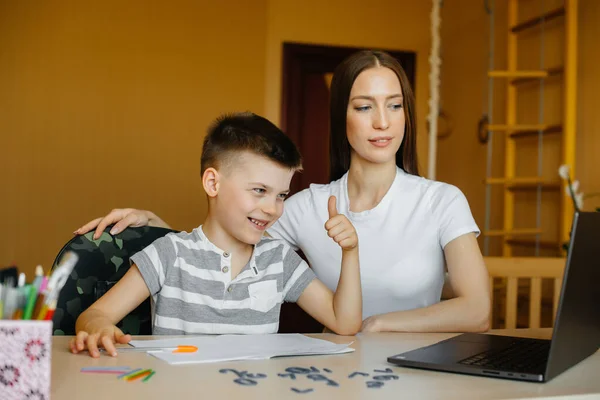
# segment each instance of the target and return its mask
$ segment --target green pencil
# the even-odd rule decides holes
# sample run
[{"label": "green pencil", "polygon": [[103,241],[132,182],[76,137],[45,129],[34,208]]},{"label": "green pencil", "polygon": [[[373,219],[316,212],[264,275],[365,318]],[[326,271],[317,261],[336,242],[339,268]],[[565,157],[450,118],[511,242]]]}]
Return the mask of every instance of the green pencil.
[{"label": "green pencil", "polygon": [[123,379],[128,380],[130,380],[149,371],[151,371],[151,369],[143,369],[139,371],[135,371],[129,374],[124,376]]},{"label": "green pencil", "polygon": [[149,379],[157,372],[153,370],[150,374],[142,379],[142,382],[145,382],[149,380]]},{"label": "green pencil", "polygon": [[25,289],[27,293],[27,300],[25,308],[24,307],[23,318],[25,320],[30,320],[32,315],[33,310],[36,302],[37,296],[37,290],[35,286],[31,285],[26,285]]}]

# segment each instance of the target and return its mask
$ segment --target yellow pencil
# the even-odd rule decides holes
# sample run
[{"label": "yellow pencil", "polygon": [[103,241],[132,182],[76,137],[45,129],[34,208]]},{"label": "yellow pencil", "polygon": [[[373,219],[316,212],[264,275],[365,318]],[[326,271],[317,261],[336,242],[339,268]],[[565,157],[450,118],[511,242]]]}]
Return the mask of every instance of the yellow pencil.
[{"label": "yellow pencil", "polygon": [[48,305],[46,304],[44,304],[41,308],[41,309],[37,317],[37,320],[44,320],[45,317],[47,313],[48,309]]}]

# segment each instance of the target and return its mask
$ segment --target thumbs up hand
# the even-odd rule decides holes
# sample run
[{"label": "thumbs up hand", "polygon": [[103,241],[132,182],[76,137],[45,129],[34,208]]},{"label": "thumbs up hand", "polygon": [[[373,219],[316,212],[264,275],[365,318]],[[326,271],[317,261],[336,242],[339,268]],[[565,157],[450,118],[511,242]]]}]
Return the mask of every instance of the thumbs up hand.
[{"label": "thumbs up hand", "polygon": [[332,238],[344,251],[355,249],[358,245],[358,237],[354,227],[347,217],[338,213],[336,203],[336,196],[330,196],[328,202],[328,207],[329,219],[325,224],[325,228],[328,232],[328,236]]}]

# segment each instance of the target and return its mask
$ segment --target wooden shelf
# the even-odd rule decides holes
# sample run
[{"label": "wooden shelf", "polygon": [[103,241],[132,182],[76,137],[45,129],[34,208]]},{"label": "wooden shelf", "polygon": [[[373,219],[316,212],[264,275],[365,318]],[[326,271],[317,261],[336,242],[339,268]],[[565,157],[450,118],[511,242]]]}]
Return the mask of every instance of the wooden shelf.
[{"label": "wooden shelf", "polygon": [[565,15],[565,7],[560,7],[553,10],[547,12],[539,16],[531,18],[520,23],[512,27],[511,30],[512,33],[518,33],[541,24],[543,22],[547,22]]}]

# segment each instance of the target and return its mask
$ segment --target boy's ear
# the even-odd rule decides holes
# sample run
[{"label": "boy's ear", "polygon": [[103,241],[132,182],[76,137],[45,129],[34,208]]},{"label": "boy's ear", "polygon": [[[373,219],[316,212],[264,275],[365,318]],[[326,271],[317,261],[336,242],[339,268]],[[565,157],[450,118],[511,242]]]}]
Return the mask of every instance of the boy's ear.
[{"label": "boy's ear", "polygon": [[204,173],[202,177],[203,188],[209,197],[216,197],[218,193],[220,186],[220,181],[221,177],[218,171],[214,168],[207,168]]}]

